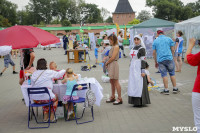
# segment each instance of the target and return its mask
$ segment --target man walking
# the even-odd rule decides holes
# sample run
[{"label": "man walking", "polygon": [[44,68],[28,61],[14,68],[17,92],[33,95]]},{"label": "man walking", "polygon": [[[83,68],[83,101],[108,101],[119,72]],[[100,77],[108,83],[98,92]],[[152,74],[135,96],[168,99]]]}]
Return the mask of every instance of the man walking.
[{"label": "man walking", "polygon": [[158,30],[157,33],[158,38],[153,42],[153,55],[155,62],[155,67],[157,68],[159,65],[159,70],[163,79],[164,87],[164,91],[162,93],[166,95],[169,95],[168,82],[167,72],[169,73],[170,77],[173,87],[173,93],[178,93],[179,91],[177,87],[176,86],[175,69],[175,65],[173,60],[174,48],[174,41],[170,38],[165,36],[163,31],[162,30]]},{"label": "man walking", "polygon": [[128,57],[125,55],[123,44],[123,40],[122,36],[123,38],[123,34],[120,30],[119,32],[118,41],[119,47],[122,51],[124,58]]}]

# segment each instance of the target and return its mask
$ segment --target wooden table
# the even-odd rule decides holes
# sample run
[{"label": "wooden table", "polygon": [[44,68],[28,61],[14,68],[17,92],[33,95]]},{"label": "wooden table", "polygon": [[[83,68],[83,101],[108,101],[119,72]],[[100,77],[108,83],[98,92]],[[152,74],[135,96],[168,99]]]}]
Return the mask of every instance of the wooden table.
[{"label": "wooden table", "polygon": [[[72,60],[74,63],[79,63],[79,61],[83,61],[86,62],[86,50],[82,49],[77,49],[73,50],[67,50],[68,62],[69,64]],[[84,60],[79,60],[79,52],[84,52]],[[74,54],[74,58],[70,58],[70,54],[68,53],[73,52]]]}]

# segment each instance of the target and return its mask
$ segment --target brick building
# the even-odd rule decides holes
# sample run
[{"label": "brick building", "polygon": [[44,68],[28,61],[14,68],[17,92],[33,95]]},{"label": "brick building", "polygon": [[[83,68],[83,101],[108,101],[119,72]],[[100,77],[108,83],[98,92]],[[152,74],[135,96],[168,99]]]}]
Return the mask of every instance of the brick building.
[{"label": "brick building", "polygon": [[119,1],[116,8],[114,13],[113,14],[113,23],[116,23],[120,25],[124,25],[128,24],[128,22],[132,21],[135,17],[135,13],[132,8],[128,0],[119,0]]}]

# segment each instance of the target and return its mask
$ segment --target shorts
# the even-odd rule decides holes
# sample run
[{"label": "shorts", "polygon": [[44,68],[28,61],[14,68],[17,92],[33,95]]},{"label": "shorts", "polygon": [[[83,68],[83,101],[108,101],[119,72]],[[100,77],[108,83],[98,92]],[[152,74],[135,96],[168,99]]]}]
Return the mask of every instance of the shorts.
[{"label": "shorts", "polygon": [[162,77],[166,77],[167,75],[167,73],[168,71],[170,76],[174,76],[175,74],[175,65],[173,60],[166,60],[158,63],[159,65],[159,70],[161,74]]},{"label": "shorts", "polygon": [[124,50],[124,49],[123,45],[118,47],[122,50]]},{"label": "shorts", "polygon": [[95,58],[98,59],[98,55],[95,55]]},{"label": "shorts", "polygon": [[9,65],[9,64],[13,66],[15,66],[15,64],[12,60],[8,59],[4,59],[4,65],[7,69]]},{"label": "shorts", "polygon": [[174,57],[180,57],[182,53],[175,52],[174,55]]}]

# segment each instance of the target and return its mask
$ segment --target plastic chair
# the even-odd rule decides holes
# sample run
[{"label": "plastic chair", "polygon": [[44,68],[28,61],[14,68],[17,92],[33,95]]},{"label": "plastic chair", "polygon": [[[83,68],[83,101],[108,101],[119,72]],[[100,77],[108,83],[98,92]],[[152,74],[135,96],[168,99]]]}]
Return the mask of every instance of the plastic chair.
[{"label": "plastic chair", "polygon": [[[28,128],[31,129],[46,128],[48,128],[50,125],[50,123],[56,123],[57,121],[57,120],[54,122],[50,122],[50,112],[51,114],[50,109],[52,104],[53,106],[53,101],[52,103],[50,95],[48,89],[49,88],[43,87],[39,88],[28,88],[27,91],[28,91],[29,103],[28,119]],[[49,117],[48,122],[38,122],[38,121],[34,112],[34,108],[33,110],[34,107],[39,108],[37,107],[42,107],[45,106],[49,106]],[[49,97],[49,101],[48,103],[40,104],[32,103],[30,97],[30,95],[37,95],[39,94],[47,94]],[[48,126],[44,127],[30,127],[29,123],[30,121],[31,113],[31,111],[33,115],[37,124],[48,123]],[[56,120],[56,117],[54,109],[53,109],[55,118]]]},{"label": "plastic chair", "polygon": [[[73,104],[73,108],[75,111],[75,104],[80,103],[84,103],[85,102],[85,98],[79,97],[79,99],[77,100],[73,100],[73,99],[72,95],[74,91],[79,91],[84,90],[88,89],[88,85],[87,84],[77,84],[75,85],[74,86],[71,94],[71,98],[68,102],[70,103],[71,101]],[[67,117],[68,113],[68,109],[67,112],[65,120],[66,121],[76,120],[76,124],[83,124],[86,123],[93,122],[94,121],[94,117],[93,106],[91,107],[92,119],[93,120],[81,122],[79,123],[78,120],[79,118],[80,120],[83,116],[85,111],[85,107],[83,107],[83,111],[81,117],[77,118],[77,111],[76,109],[75,115],[75,119],[68,120]],[[79,88],[76,88],[80,85],[82,86],[82,89],[80,90],[77,89]],[[90,87],[90,82],[89,84],[89,89]],[[68,107],[69,109],[69,104]]]}]

